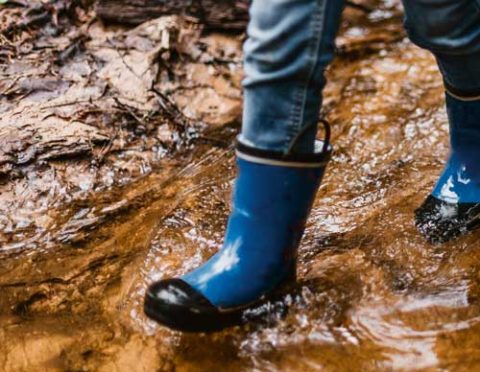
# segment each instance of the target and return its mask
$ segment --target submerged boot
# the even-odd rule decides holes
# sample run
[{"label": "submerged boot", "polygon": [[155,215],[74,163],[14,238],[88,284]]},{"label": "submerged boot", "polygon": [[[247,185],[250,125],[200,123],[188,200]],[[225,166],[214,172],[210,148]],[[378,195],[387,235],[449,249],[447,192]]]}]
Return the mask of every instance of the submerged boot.
[{"label": "submerged boot", "polygon": [[415,211],[417,228],[431,243],[442,243],[473,229],[480,224],[480,215],[480,99],[472,100],[460,100],[447,92],[446,97],[447,111],[450,123],[451,151],[450,157],[432,193],[424,202],[420,208]]},{"label": "submerged boot", "polygon": [[317,140],[315,154],[286,154],[255,149],[238,142],[237,147],[238,177],[234,188],[232,209],[222,249],[200,267],[181,277],[158,281],[149,287],[146,294],[144,308],[147,315],[162,324],[178,330],[196,332],[216,331],[242,322],[242,312],[265,302],[286,282],[295,278],[296,266],[296,254],[313,201],[331,154],[328,138],[323,142]]}]

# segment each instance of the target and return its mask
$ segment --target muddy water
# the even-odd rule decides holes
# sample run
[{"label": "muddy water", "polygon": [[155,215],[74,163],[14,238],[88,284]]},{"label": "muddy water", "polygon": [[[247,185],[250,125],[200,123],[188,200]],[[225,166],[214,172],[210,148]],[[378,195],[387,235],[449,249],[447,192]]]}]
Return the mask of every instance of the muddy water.
[{"label": "muddy water", "polygon": [[[480,368],[480,244],[476,233],[437,247],[426,243],[413,227],[413,212],[433,185],[448,153],[448,131],[440,77],[431,57],[392,32],[389,46],[374,44],[375,38],[391,26],[379,25],[380,30],[347,29],[338,42],[355,51],[343,51],[329,72],[330,83],[325,96],[325,113],[333,127],[335,154],[317,197],[300,250],[299,283],[283,296],[283,300],[260,309],[254,324],[212,335],[185,335],[157,326],[142,315],[142,298],[147,284],[160,278],[181,274],[200,264],[219,249],[228,213],[230,192],[235,173],[232,140],[238,130],[238,123],[215,129],[172,158],[163,160],[149,175],[133,183],[95,193],[56,212],[54,224],[27,246],[0,251],[0,363],[5,371],[60,370],[148,371],[157,370],[214,370],[220,368],[235,370],[348,370],[420,369],[473,370]],[[367,39],[372,32],[373,47],[359,56],[351,39],[359,35]]]}]

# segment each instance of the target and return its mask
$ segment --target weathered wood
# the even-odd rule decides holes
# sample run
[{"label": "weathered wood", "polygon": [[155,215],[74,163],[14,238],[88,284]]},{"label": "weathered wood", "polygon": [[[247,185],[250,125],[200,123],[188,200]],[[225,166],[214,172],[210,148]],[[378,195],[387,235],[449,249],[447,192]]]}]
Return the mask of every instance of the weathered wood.
[{"label": "weathered wood", "polygon": [[5,120],[0,120],[0,178],[10,173],[15,166],[19,166],[31,163],[35,160],[47,160],[82,155],[91,153],[95,144],[99,144],[107,142],[109,138],[96,128],[78,122],[68,123],[59,118],[53,117],[42,120],[35,118],[28,122],[27,121],[15,124],[11,121]]},{"label": "weathered wood", "polygon": [[248,21],[248,8],[250,0],[153,0],[98,0],[96,8],[97,14],[100,18],[108,22],[111,22],[136,25],[157,17],[164,15],[170,15],[174,14],[192,16],[209,28],[228,30],[244,30]]}]

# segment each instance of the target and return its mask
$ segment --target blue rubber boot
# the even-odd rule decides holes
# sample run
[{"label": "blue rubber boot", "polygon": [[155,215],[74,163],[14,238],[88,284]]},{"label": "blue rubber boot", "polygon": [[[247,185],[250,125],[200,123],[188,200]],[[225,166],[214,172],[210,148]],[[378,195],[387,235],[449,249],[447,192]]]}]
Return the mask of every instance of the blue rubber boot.
[{"label": "blue rubber boot", "polygon": [[447,111],[450,123],[451,153],[444,169],[433,191],[420,208],[416,210],[416,224],[420,232],[432,243],[440,243],[445,242],[475,228],[479,225],[480,207],[480,98],[474,99],[459,99],[448,93],[446,97]]},{"label": "blue rubber boot", "polygon": [[227,226],[223,247],[203,265],[182,277],[164,280],[152,284],[147,290],[144,309],[147,315],[162,324],[178,330],[196,332],[216,331],[242,322],[242,314],[244,310],[255,307],[269,299],[284,284],[294,279],[296,270],[296,254],[312,204],[331,154],[331,149],[327,141],[317,141],[315,154],[286,154],[255,149],[237,142],[237,158],[238,176],[234,187],[232,211]]}]

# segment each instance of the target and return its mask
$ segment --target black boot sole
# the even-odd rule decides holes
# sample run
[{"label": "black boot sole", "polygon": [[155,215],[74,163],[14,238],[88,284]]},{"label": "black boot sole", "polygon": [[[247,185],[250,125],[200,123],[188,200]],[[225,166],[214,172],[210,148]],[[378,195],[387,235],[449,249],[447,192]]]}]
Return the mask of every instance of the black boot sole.
[{"label": "black boot sole", "polygon": [[449,203],[438,199],[430,194],[424,202],[415,212],[415,223],[418,230],[431,244],[441,244],[472,231],[480,226],[480,203]]},{"label": "black boot sole", "polygon": [[184,332],[195,333],[206,333],[217,332],[227,328],[242,324],[242,319],[243,309],[225,312],[215,311],[198,313],[191,309],[171,306],[167,309],[164,307],[160,310],[157,302],[146,296],[144,306],[144,311],[147,316],[162,325],[166,326],[171,329]]},{"label": "black boot sole", "polygon": [[[242,325],[248,322],[255,321],[257,317],[251,314],[243,315],[251,310],[255,310],[268,303],[280,300],[286,290],[294,282],[287,280],[282,283],[273,291],[266,295],[262,296],[259,300],[244,306],[231,309],[221,309],[214,306],[201,294],[191,287],[181,279],[175,278],[161,281],[154,284],[148,288],[144,302],[144,311],[147,316],[157,322],[174,330],[185,332],[198,333],[202,332],[206,333],[217,332],[230,327]],[[172,296],[168,300],[162,299],[158,296],[159,290],[167,289]]]}]

